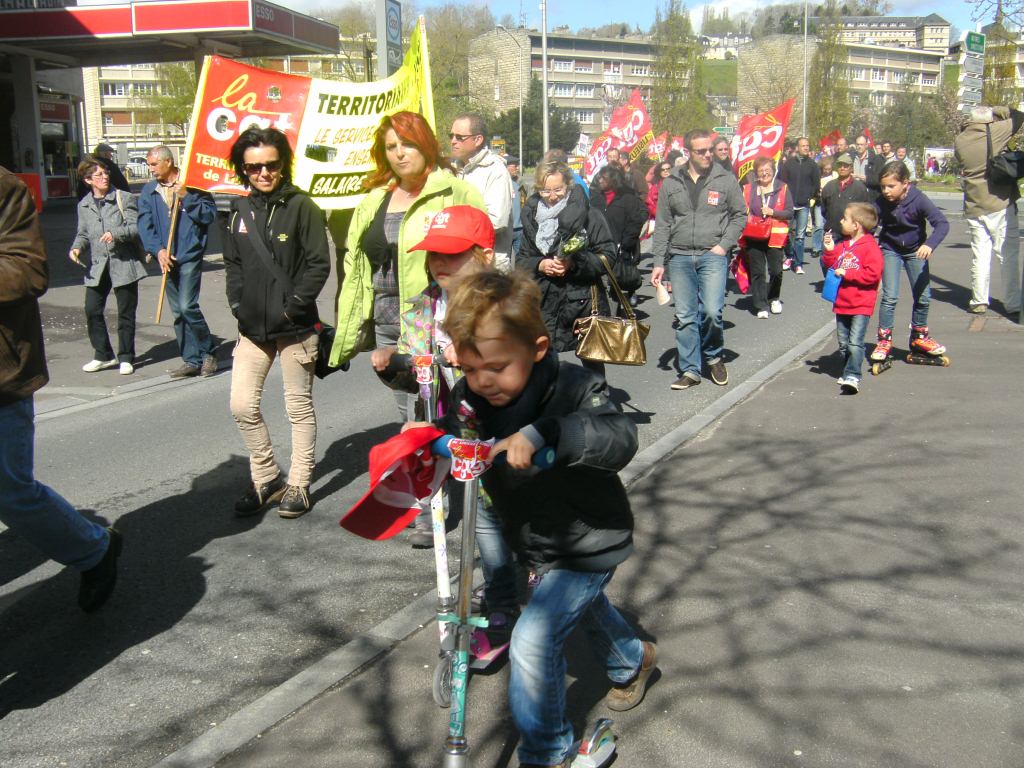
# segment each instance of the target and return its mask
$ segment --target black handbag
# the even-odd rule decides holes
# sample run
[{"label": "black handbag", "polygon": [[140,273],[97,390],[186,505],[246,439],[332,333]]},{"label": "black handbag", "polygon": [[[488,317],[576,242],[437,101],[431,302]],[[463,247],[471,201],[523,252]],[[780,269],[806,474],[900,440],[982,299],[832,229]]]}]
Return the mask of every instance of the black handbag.
[{"label": "black handbag", "polygon": [[642,277],[638,265],[640,255],[624,250],[620,247],[618,251],[616,262],[613,266],[613,272],[620,289],[625,292],[635,291],[642,286]]},{"label": "black handbag", "polygon": [[992,154],[991,132],[990,125],[986,124],[987,157],[986,176],[990,181],[1000,185],[1013,185],[1016,189],[1016,182],[1024,177],[1024,152],[1008,150],[995,155]]},{"label": "black handbag", "polygon": [[[241,198],[238,204],[238,208],[245,221],[249,241],[265,267],[277,281],[291,294],[293,286],[290,278],[273,259],[269,249],[257,232],[258,226],[248,198]],[[347,361],[338,366],[331,366],[330,360],[335,334],[335,327],[319,322],[314,327],[318,337],[318,348],[314,371],[318,378],[323,379],[337,371],[347,371],[350,365]]]}]

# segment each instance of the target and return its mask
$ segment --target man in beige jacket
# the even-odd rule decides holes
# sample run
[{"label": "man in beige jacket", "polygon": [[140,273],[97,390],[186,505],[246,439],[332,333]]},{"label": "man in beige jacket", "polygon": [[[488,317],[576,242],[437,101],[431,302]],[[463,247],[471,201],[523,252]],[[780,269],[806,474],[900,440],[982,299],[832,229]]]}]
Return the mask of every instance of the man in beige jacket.
[{"label": "man in beige jacket", "polygon": [[[1016,200],[1020,195],[1016,183],[998,184],[989,179],[986,172],[989,157],[1004,151],[1013,135],[1024,125],[1024,113],[1004,106],[974,108],[963,130],[954,142],[955,155],[961,165],[964,190],[964,213],[971,233],[972,261],[972,295],[969,305],[969,312],[980,314],[986,311],[989,305],[991,260],[993,255],[1000,261],[1004,292],[1004,305],[1008,313],[1015,314],[1021,311],[1021,273],[1018,268],[1019,237]],[[987,146],[991,138],[991,153]]]}]

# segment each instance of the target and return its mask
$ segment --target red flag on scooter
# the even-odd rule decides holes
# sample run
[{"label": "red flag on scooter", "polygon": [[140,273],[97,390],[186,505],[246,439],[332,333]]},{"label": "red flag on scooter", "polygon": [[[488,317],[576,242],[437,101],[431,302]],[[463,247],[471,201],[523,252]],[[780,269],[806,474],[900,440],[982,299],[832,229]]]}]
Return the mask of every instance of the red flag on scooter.
[{"label": "red flag on scooter", "polygon": [[389,539],[405,529],[420,511],[428,507],[430,499],[443,483],[449,471],[450,460],[431,455],[431,443],[446,433],[432,426],[412,428],[370,449],[369,458],[370,489],[340,520],[341,527],[364,538],[375,540]]}]

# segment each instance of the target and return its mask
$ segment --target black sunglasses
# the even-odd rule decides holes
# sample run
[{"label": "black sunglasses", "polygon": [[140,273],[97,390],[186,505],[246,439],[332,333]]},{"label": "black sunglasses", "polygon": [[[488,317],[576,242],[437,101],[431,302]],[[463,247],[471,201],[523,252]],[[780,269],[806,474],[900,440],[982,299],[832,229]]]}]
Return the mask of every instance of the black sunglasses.
[{"label": "black sunglasses", "polygon": [[449,133],[449,138],[452,140],[456,140],[460,142],[463,142],[470,138],[481,134],[465,134]]},{"label": "black sunglasses", "polygon": [[283,164],[281,160],[276,160],[264,163],[243,163],[243,169],[247,175],[255,175],[261,173],[265,168],[268,173],[274,173],[279,172],[282,168]]}]

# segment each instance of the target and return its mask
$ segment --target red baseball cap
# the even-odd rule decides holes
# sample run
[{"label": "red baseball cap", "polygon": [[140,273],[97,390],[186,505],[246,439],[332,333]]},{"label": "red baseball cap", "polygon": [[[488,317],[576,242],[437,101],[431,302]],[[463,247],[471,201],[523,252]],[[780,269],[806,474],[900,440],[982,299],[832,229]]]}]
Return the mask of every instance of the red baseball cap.
[{"label": "red baseball cap", "polygon": [[425,239],[409,250],[424,250],[447,254],[456,254],[465,252],[474,246],[490,249],[494,249],[495,235],[494,228],[486,212],[473,206],[461,205],[445,208],[434,215],[428,227]]},{"label": "red baseball cap", "polygon": [[370,489],[340,520],[341,527],[364,538],[376,540],[389,539],[403,530],[420,511],[428,507],[430,499],[440,487],[449,471],[450,460],[431,456],[430,444],[445,433],[432,425],[408,430],[372,448],[369,455]]}]

